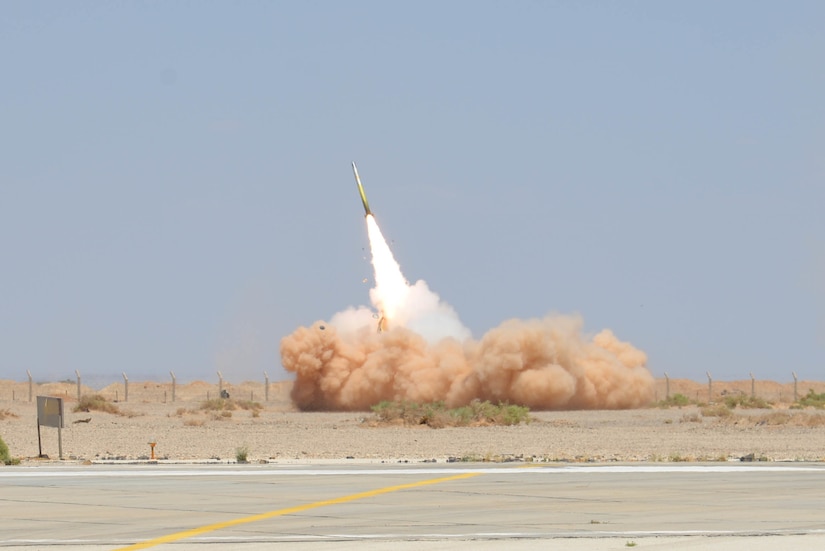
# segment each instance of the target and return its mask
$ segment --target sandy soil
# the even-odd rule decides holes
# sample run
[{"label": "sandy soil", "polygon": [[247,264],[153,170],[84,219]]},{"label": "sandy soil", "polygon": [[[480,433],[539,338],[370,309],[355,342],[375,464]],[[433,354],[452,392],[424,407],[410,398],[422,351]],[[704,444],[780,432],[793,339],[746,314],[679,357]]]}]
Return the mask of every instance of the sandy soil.
[{"label": "sandy soil", "polygon": [[[257,414],[250,410],[236,409],[228,416],[200,409],[205,399],[218,397],[218,385],[204,382],[177,385],[173,392],[171,383],[130,382],[128,400],[123,382],[100,389],[81,387],[81,394],[100,394],[118,405],[121,414],[73,411],[78,395],[77,385],[65,382],[34,385],[30,403],[28,382],[0,381],[0,434],[13,454],[27,464],[39,463],[36,403],[37,394],[64,398],[65,426],[62,430],[63,457],[65,461],[92,462],[148,460],[151,452],[149,442],[156,442],[155,453],[162,462],[204,460],[235,462],[238,448],[247,448],[249,460],[285,463],[332,460],[375,461],[525,460],[542,461],[708,461],[738,460],[750,456],[767,460],[825,461],[825,411],[788,409],[794,395],[794,385],[765,381],[713,382],[713,386],[686,380],[669,380],[669,395],[679,393],[702,402],[719,402],[729,394],[753,394],[775,403],[772,409],[736,410],[728,417],[703,416],[699,406],[608,411],[533,412],[530,424],[510,427],[493,426],[433,429],[428,427],[375,426],[370,412],[317,413],[296,411],[289,398],[291,382],[270,383],[267,398],[263,383],[223,384],[233,399],[259,402],[263,408]],[[43,452],[55,460],[58,456],[58,429],[41,427]],[[825,382],[799,381],[798,394],[825,392]],[[664,379],[657,381],[657,399],[665,398],[668,384]]]}]

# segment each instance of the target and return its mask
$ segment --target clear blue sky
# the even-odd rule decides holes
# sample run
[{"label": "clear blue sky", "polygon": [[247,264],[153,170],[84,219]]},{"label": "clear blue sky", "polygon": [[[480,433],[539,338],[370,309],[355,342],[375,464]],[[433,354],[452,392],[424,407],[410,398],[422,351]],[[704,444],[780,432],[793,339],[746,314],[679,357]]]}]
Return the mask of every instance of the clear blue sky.
[{"label": "clear blue sky", "polygon": [[230,381],[286,378],[277,354],[281,336],[353,305],[367,304],[370,277],[365,225],[349,163],[356,160],[373,210],[410,282],[421,278],[455,308],[476,337],[508,318],[580,313],[589,332],[608,328],[648,353],[653,375],[715,380],[756,378],[824,378],[825,361],[825,1],[749,1],[634,2],[58,2],[9,1],[0,5],[0,378],[68,378],[78,369],[87,378],[142,377],[216,380],[217,369]]}]

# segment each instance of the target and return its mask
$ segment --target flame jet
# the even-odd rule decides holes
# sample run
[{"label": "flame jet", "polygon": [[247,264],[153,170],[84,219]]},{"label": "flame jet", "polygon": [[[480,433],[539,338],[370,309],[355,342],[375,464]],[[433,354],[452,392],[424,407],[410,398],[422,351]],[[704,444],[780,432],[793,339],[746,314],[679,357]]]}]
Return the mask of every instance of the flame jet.
[{"label": "flame jet", "polygon": [[369,204],[367,199],[362,185],[360,179],[355,162],[352,162],[352,166],[359,192],[365,211],[365,216],[369,216],[372,215]]}]

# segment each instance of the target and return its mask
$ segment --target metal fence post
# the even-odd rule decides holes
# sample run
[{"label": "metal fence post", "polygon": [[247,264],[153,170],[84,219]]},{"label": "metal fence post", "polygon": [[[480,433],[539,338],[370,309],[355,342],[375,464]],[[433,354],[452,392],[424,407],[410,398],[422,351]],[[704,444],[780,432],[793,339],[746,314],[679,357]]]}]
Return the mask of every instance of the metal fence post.
[{"label": "metal fence post", "polygon": [[798,402],[798,387],[797,389],[798,381],[797,374],[794,372],[792,372],[793,377],[794,381],[794,402]]},{"label": "metal fence post", "polygon": [[706,371],[706,373],[708,380],[708,403],[710,404],[712,401],[712,378],[710,373]]}]

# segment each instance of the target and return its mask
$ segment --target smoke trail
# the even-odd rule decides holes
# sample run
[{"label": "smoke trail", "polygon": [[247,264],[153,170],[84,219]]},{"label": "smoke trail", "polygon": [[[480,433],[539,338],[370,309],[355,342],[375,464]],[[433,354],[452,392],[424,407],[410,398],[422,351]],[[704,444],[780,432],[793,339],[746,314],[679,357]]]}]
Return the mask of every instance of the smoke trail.
[{"label": "smoke trail", "polygon": [[292,395],[294,403],[303,410],[364,410],[383,400],[444,401],[453,408],[476,399],[517,403],[536,409],[564,409],[633,408],[651,401],[655,382],[645,366],[647,355],[605,330],[588,339],[583,333],[581,318],[555,315],[540,319],[507,321],[484,335],[479,341],[473,340],[453,309],[430,290],[423,280],[409,286],[371,214],[366,219],[376,283],[369,296],[379,316],[366,307],[352,308],[334,315],[328,324],[319,321],[310,327],[301,327],[281,341],[282,366],[296,374]]}]

